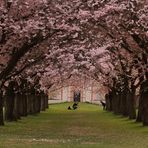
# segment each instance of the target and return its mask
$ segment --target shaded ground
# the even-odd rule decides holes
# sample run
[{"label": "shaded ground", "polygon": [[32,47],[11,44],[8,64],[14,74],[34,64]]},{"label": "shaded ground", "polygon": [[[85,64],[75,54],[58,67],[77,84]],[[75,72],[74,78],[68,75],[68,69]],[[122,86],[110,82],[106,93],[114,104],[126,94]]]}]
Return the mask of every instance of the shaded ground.
[{"label": "shaded ground", "polygon": [[10,123],[6,123],[6,127],[0,127],[0,148],[14,147],[23,148],[68,148],[126,148],[124,147],[131,148],[148,148],[148,128],[142,126],[142,124],[138,124],[121,117],[122,116],[116,116],[111,113],[106,112],[96,105],[87,104],[83,103],[79,104],[79,109],[74,111],[72,110],[67,110],[69,103],[62,103],[64,104],[52,105],[49,106],[49,110],[38,115],[34,116],[30,116],[21,120],[17,122]]}]

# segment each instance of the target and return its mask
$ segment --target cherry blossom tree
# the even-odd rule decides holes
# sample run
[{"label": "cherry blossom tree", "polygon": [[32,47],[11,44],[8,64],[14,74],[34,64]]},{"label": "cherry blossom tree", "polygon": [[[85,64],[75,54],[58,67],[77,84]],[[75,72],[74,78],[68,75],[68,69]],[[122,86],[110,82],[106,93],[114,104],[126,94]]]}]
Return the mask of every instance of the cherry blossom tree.
[{"label": "cherry blossom tree", "polygon": [[[41,90],[47,92],[48,88],[54,85],[59,85],[60,83],[69,79],[76,75],[80,75],[100,82],[108,87],[110,98],[114,98],[111,110],[112,110],[116,113],[120,113],[134,119],[135,117],[134,96],[137,88],[141,86],[141,96],[142,100],[146,100],[146,94],[145,96],[148,75],[147,68],[147,57],[148,53],[147,44],[148,37],[147,26],[148,28],[147,14],[148,8],[146,0],[141,1],[135,0],[110,0],[106,1],[102,0],[76,0],[70,1],[62,0],[54,1],[42,0],[44,1],[36,0],[35,1],[29,0],[8,0],[10,1],[1,0],[0,11],[0,86],[1,90],[0,97],[0,123],[3,124],[3,112],[2,108],[3,104],[3,96],[5,88],[5,84],[10,82],[14,79],[18,82],[20,76],[25,76],[29,85],[36,86],[36,90]],[[141,120],[145,125],[148,124],[147,119],[147,108],[142,114],[146,115]],[[129,101],[132,106],[125,106]],[[126,92],[128,92],[128,96],[124,100]],[[120,109],[117,107],[120,102]],[[143,104],[139,109],[143,109]],[[148,102],[144,101],[146,105]]]}]

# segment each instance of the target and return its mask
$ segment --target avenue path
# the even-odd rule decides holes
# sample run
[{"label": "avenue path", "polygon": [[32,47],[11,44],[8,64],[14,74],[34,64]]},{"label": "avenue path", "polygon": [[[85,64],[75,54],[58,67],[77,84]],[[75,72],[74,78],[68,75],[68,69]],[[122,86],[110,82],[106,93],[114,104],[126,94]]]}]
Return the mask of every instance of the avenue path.
[{"label": "avenue path", "polygon": [[78,110],[67,110],[67,107],[73,103],[63,103],[61,104],[54,104],[50,105],[48,110],[39,114],[35,116],[30,116],[23,118],[17,122],[10,123],[6,123],[6,126],[0,128],[0,148],[11,148],[15,147],[20,148],[126,148],[148,148],[148,128],[127,119],[102,110],[101,106],[84,103],[80,103]]}]

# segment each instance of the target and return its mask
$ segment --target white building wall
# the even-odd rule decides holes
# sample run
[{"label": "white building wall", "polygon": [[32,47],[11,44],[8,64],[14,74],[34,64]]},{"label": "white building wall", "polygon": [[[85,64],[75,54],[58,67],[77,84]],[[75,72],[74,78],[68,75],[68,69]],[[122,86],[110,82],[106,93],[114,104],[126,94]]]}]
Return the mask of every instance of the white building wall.
[{"label": "white building wall", "polygon": [[84,93],[83,102],[90,102],[91,100],[91,87],[88,87],[83,90]]},{"label": "white building wall", "polygon": [[[49,93],[49,98],[52,98],[54,100],[58,100],[62,102],[66,102],[69,101],[67,102],[73,101],[74,93],[74,89],[73,91],[72,86],[67,86],[69,87],[64,87],[57,90],[51,93]],[[91,103],[98,102],[98,103],[100,102],[98,101],[103,99],[101,95],[100,96],[99,92],[93,90],[96,90],[95,87],[89,86],[84,86],[83,89],[80,90],[81,95],[80,93],[81,99],[80,97],[81,102],[93,102]]]},{"label": "white building wall", "polygon": [[63,89],[63,93],[62,100],[66,102],[67,101],[69,101],[69,87],[64,87]]}]

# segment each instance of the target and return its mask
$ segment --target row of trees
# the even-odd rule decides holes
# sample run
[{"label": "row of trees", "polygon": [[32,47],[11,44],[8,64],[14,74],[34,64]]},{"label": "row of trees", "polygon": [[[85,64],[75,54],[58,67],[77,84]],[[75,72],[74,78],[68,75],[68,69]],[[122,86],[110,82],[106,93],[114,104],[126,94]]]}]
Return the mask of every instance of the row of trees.
[{"label": "row of trees", "polygon": [[[139,16],[140,16],[142,11],[147,13],[147,4],[145,7],[143,2],[139,3],[135,1],[132,4],[131,10],[125,13],[126,22],[121,21],[119,24],[121,30],[118,33],[117,38],[119,34],[121,34],[122,40],[115,49],[113,47],[110,52],[111,58],[111,64],[114,68],[113,72],[114,74],[110,77],[111,73],[107,73],[106,82],[103,83],[109,88],[108,94],[106,94],[107,110],[112,111],[116,114],[121,114],[121,115],[129,117],[129,119],[136,119],[137,122],[143,122],[143,125],[148,125],[148,89],[148,37],[146,32],[148,25],[145,21],[147,21],[148,19],[147,17],[144,17],[144,20],[142,21]],[[136,109],[138,109],[138,114],[136,114]],[[138,99],[138,105],[137,102],[137,97]],[[145,26],[143,23],[145,22]]]},{"label": "row of trees", "polygon": [[3,100],[2,105],[4,110],[3,115],[5,115],[1,117],[2,121],[1,120],[1,125],[4,125],[4,120],[9,121],[16,121],[19,119],[21,119],[21,116],[25,116],[35,114],[40,113],[40,111],[46,111],[44,110],[48,108],[48,95],[43,92],[45,91],[38,91],[37,87],[38,87],[39,83],[37,81],[39,80],[36,80],[37,83],[32,84],[26,79],[18,78],[21,80],[19,80],[11,79],[7,85],[5,85],[5,91],[3,97],[2,95]]},{"label": "row of trees", "polygon": [[[137,71],[134,70],[132,74],[132,66],[130,67],[127,66],[127,63],[125,64],[122,63],[122,68],[124,68],[122,72],[118,74],[118,77],[113,77],[111,81],[113,82],[109,83],[109,91],[107,95],[106,93],[105,99],[106,97],[107,108],[105,108],[109,111],[113,111],[116,114],[121,114],[121,115],[129,117],[129,119],[136,119],[137,122],[143,122],[143,125],[148,125],[148,116],[147,112],[148,108],[148,88],[147,90],[148,83],[147,70],[144,70],[141,76],[141,73],[142,69],[138,67]],[[136,109],[138,109],[138,114],[136,114]],[[145,64],[147,64],[147,58],[145,58],[146,62]],[[138,61],[133,61],[136,62]],[[140,70],[140,74],[139,72]]]},{"label": "row of trees", "polygon": [[[71,78],[72,76],[79,75],[96,80],[108,88],[108,93],[106,96],[107,110],[125,115],[132,119],[136,118],[135,109],[135,104],[134,99],[138,89],[140,90],[139,113],[136,121],[143,121],[144,125],[148,125],[147,108],[147,81],[148,77],[147,70],[147,63],[148,51],[147,47],[148,39],[147,29],[148,29],[147,19],[148,8],[146,0],[139,1],[133,0],[110,0],[106,1],[102,0],[77,0],[69,1],[65,0],[51,1],[46,0],[42,1],[38,0],[34,1],[30,0],[1,0],[0,7],[0,124],[3,124],[3,112],[4,98],[7,98],[7,90],[8,86],[11,86],[11,90],[15,88],[15,96],[12,92],[12,98],[28,98],[23,103],[28,102],[28,111],[31,110],[29,105],[32,99],[29,99],[32,93],[37,98],[43,94],[47,94],[49,88]],[[19,86],[23,83],[24,76],[27,82],[26,86],[20,90]],[[14,99],[5,99],[7,103],[5,103],[8,109],[9,103]],[[41,101],[36,101],[37,104],[42,104]],[[11,84],[15,82],[15,87]],[[33,85],[33,89],[29,88]],[[41,105],[35,105],[38,107]],[[12,101],[16,102],[20,101]]]},{"label": "row of trees", "polygon": [[[48,108],[48,96],[43,93],[45,92],[37,92],[35,88],[36,87],[29,84],[24,78],[19,85],[15,82],[17,81],[10,81],[6,89],[5,95],[4,98],[4,104],[5,112],[4,119],[8,121],[16,121],[22,117],[20,116],[26,116],[30,114],[36,114],[41,112],[39,111],[45,111],[46,108]],[[29,89],[27,85],[31,86],[29,87]]]}]

